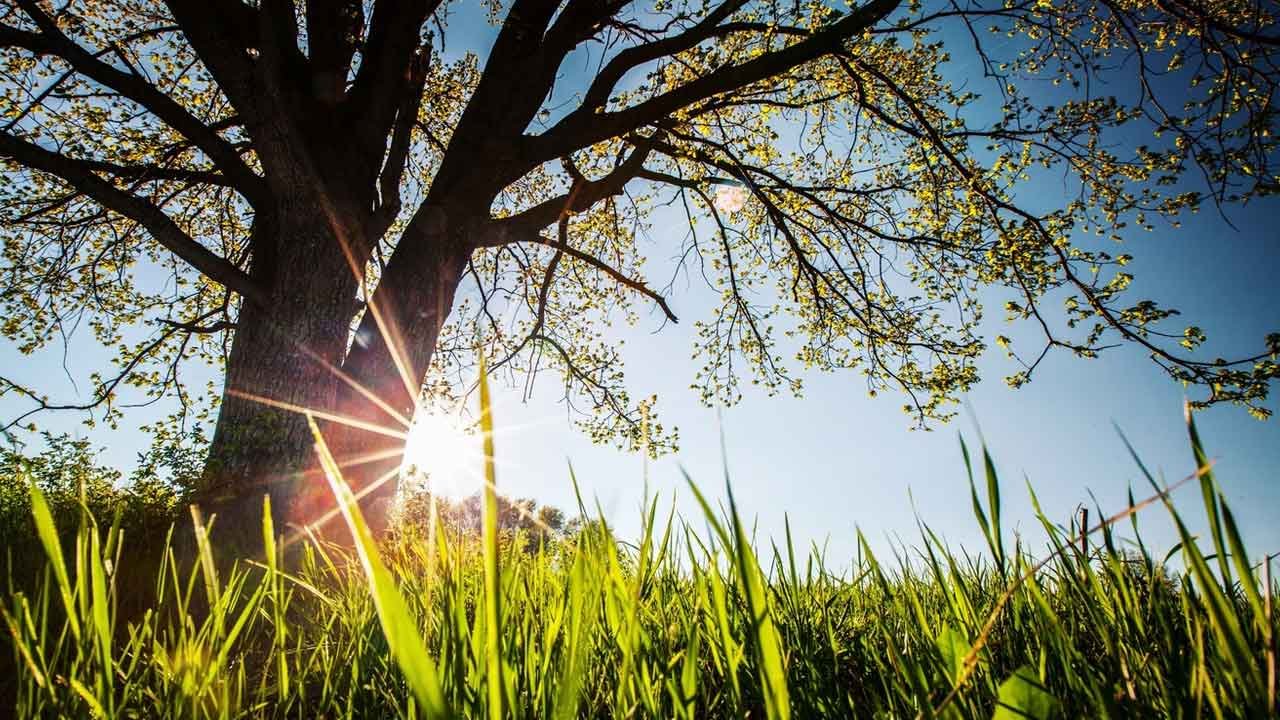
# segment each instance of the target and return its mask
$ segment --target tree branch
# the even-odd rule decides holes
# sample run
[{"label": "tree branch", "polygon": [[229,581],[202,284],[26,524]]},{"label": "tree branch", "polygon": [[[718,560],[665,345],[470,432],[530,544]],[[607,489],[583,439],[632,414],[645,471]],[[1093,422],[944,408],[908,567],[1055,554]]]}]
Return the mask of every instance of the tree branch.
[{"label": "tree branch", "polygon": [[213,75],[218,84],[244,117],[256,119],[252,111],[256,104],[253,85],[254,64],[248,53],[250,49],[258,50],[258,30],[257,11],[238,0],[163,0],[179,24],[192,47]]},{"label": "tree branch", "polygon": [[227,260],[215,254],[194,240],[160,209],[150,202],[118,188],[98,176],[79,162],[6,133],[0,133],[0,155],[10,158],[26,167],[57,176],[107,209],[137,222],[147,229],[157,241],[206,277],[260,304],[266,304],[266,294],[243,271]]},{"label": "tree branch", "polygon": [[503,235],[537,232],[554,223],[565,213],[581,213],[607,197],[621,194],[626,184],[640,174],[653,142],[648,137],[635,140],[635,150],[613,170],[603,177],[594,181],[575,178],[574,187],[566,194],[546,200],[520,213],[493,221]]},{"label": "tree branch", "polygon": [[636,105],[614,112],[596,112],[597,108],[584,105],[573,111],[545,133],[526,139],[526,160],[534,165],[604,140],[619,136],[657,122],[681,109],[723,93],[734,91],[765,79],[781,75],[808,62],[840,50],[846,40],[855,37],[894,11],[901,0],[873,0],[830,26],[786,47],[736,65],[727,66]]},{"label": "tree branch", "polygon": [[[368,37],[363,48],[360,66],[344,106],[350,126],[354,127],[367,146],[375,146],[381,150],[406,99],[405,93],[421,93],[421,88],[407,70],[416,62],[414,55],[421,52],[421,30],[427,18],[439,7],[441,0],[379,0],[374,4]],[[424,64],[430,58],[421,58]]]},{"label": "tree branch", "polygon": [[627,72],[642,64],[685,51],[713,36],[719,23],[746,4],[748,0],[727,0],[688,30],[677,35],[643,45],[632,47],[622,51],[607,63],[592,82],[582,100],[581,107],[589,109],[602,108],[617,84]]},{"label": "tree branch", "polygon": [[19,47],[40,55],[50,55],[60,58],[79,73],[137,103],[199,147],[251,202],[261,197],[262,181],[245,163],[234,147],[181,105],[139,76],[121,71],[98,58],[65,35],[51,18],[32,0],[19,0],[22,7],[40,29],[41,33],[32,33],[0,24],[0,46]]},{"label": "tree branch", "polygon": [[401,105],[394,120],[391,140],[378,181],[380,196],[373,235],[381,236],[394,220],[401,210],[400,184],[403,176],[414,130],[418,123],[418,117],[421,109],[427,74],[428,53],[424,47],[411,62],[408,80],[409,85],[403,96]]},{"label": "tree branch", "polygon": [[480,247],[498,247],[515,242],[526,242],[550,247],[603,273],[622,285],[631,289],[649,298],[658,305],[666,317],[674,323],[678,323],[678,319],[663,296],[650,288],[643,281],[631,277],[596,257],[560,241],[551,239],[536,233],[533,233],[512,239],[507,232],[484,236],[495,238],[489,242],[482,242]]}]

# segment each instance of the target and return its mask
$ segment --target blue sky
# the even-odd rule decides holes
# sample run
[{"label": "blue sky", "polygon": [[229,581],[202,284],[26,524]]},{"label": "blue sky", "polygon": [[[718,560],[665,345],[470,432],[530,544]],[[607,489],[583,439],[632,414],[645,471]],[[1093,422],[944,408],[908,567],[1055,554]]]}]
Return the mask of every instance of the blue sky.
[{"label": "blue sky", "polygon": [[[1116,348],[1091,361],[1051,352],[1028,387],[1009,391],[1001,379],[1016,369],[995,347],[979,363],[984,380],[966,399],[972,411],[929,432],[913,431],[894,393],[868,398],[860,376],[808,374],[803,399],[746,392],[741,405],[720,410],[703,407],[693,389],[692,320],[701,307],[678,295],[672,301],[683,322],[654,335],[660,317],[648,314],[636,327],[615,326],[612,338],[624,344],[629,383],[634,393],[658,393],[663,422],[680,427],[681,453],[648,464],[649,489],[673,499],[686,518],[698,516],[680,468],[713,495],[723,497],[722,431],[734,490],[741,512],[757,519],[760,536],[780,536],[785,513],[799,542],[823,542],[837,567],[855,551],[855,524],[883,551],[896,536],[914,545],[916,515],[950,541],[977,552],[984,546],[972,514],[957,435],[979,444],[975,418],[1003,476],[1006,526],[1039,547],[1043,538],[1022,483],[1029,478],[1050,516],[1065,523],[1077,505],[1099,503],[1106,512],[1123,509],[1129,485],[1142,497],[1148,490],[1111,424],[1121,427],[1148,463],[1173,481],[1194,470],[1182,415],[1183,390],[1134,347]],[[1280,216],[1280,199],[1227,210],[1236,229],[1227,226],[1210,206],[1180,228],[1127,236],[1124,251],[1135,255],[1133,297],[1151,297],[1182,309],[1179,325],[1199,324],[1211,334],[1202,356],[1245,354],[1260,348],[1264,333],[1280,330],[1280,256],[1275,219]],[[572,462],[585,495],[595,497],[622,535],[636,532],[644,484],[644,462],[637,456],[594,445],[572,428],[553,376],[536,383],[531,400],[523,403],[521,389],[498,391],[496,419],[505,430],[497,440],[500,491],[570,508],[575,503],[565,463]],[[1247,542],[1254,554],[1280,552],[1280,420],[1259,423],[1237,407],[1218,407],[1197,415],[1200,430]],[[133,428],[164,413],[147,408],[127,416],[130,428],[86,430],[73,415],[41,417],[44,428],[82,434],[103,446],[103,462],[127,467],[148,441]],[[8,372],[64,400],[77,397],[64,372],[59,350],[27,358],[0,344],[0,362]],[[84,392],[89,371],[104,365],[105,354],[90,342],[76,342],[66,360]],[[1173,529],[1158,506],[1141,518],[1147,540],[1157,548],[1173,545]],[[998,303],[989,303],[986,337],[1001,333],[1032,343],[1031,327],[1003,324]],[[675,245],[684,232],[674,217],[655,225],[654,240]],[[1187,488],[1175,500],[1199,521],[1199,494]],[[0,398],[0,416],[11,417],[22,403]],[[466,45],[450,36],[451,48]],[[1035,191],[1053,193],[1048,183]]]}]

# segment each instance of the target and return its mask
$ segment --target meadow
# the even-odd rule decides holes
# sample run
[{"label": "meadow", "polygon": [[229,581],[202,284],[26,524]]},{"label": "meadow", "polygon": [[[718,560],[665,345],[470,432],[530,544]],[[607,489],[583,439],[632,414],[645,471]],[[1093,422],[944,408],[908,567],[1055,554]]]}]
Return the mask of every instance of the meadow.
[{"label": "meadow", "polygon": [[[817,548],[797,548],[790,536],[759,542],[732,502],[717,508],[689,481],[704,511],[700,518],[675,517],[656,499],[644,508],[641,536],[622,540],[588,507],[573,532],[535,540],[498,530],[493,486],[486,490],[482,531],[464,534],[432,520],[374,540],[346,484],[317,444],[355,546],[282,532],[264,512],[262,557],[232,561],[219,556],[216,527],[196,513],[170,530],[162,549],[132,546],[120,518],[97,518],[86,504],[58,521],[38,483],[9,477],[26,490],[30,524],[46,557],[29,583],[11,577],[2,610],[12,662],[5,698],[16,717],[201,718],[838,718],[1256,718],[1276,715],[1274,591],[1269,560],[1248,555],[1194,429],[1188,425],[1200,471],[1168,487],[1151,480],[1149,494],[1083,532],[1039,515],[1048,542],[1035,547],[1010,540],[1000,520],[1001,484],[987,451],[965,454],[975,518],[989,545],[967,553],[949,548],[923,524],[913,553],[878,558],[861,537],[859,554],[837,572]],[[1140,517],[1162,511],[1173,518],[1183,541],[1166,555],[1154,556],[1141,541]],[[1180,485],[1199,486],[1211,529],[1206,536],[1191,536],[1172,494]],[[143,577],[127,571],[146,552],[160,556]],[[195,562],[181,563],[180,534],[194,537]]]}]

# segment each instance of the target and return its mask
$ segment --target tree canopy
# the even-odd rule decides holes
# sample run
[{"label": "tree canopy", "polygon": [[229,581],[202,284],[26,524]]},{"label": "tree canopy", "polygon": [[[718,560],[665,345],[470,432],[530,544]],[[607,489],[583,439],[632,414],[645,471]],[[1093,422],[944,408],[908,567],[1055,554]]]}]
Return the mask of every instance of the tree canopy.
[{"label": "tree canopy", "polygon": [[[605,323],[650,316],[697,327],[695,384],[707,402],[734,402],[745,379],[773,391],[800,391],[799,369],[855,370],[871,392],[900,391],[916,423],[948,417],[952,403],[978,380],[975,361],[992,340],[1022,363],[1009,384],[1024,384],[1054,347],[1089,358],[1117,341],[1139,345],[1174,379],[1202,387],[1196,403],[1234,402],[1264,416],[1280,333],[1235,358],[1199,357],[1206,330],[1176,324],[1174,308],[1130,293],[1129,255],[1112,246],[1133,230],[1162,228],[1206,204],[1220,211],[1276,192],[1277,7],[1266,0],[875,0],[855,5],[807,0],[486,0],[487,25],[467,0],[10,0],[0,12],[4,336],[25,352],[38,352],[79,329],[116,351],[115,366],[95,375],[88,403],[63,403],[8,379],[1,391],[25,397],[31,411],[74,406],[114,422],[124,410],[124,390],[199,407],[181,372],[195,358],[227,365],[227,388],[209,392],[226,417],[235,392],[341,414],[346,384],[378,395],[403,380],[403,397],[370,414],[403,412],[421,388],[465,387],[479,358],[514,373],[557,372],[592,437],[660,448],[675,441],[648,399],[629,395]],[[267,368],[268,335],[277,351],[351,381],[319,394],[280,397],[282,384],[254,389]],[[984,287],[1011,297],[1001,311],[1040,330],[1043,343],[1027,349],[979,333]],[[687,278],[706,282],[712,306],[683,307],[677,290]],[[653,222],[657,213],[680,214],[679,227]],[[1049,177],[1062,196],[1037,189]],[[319,383],[303,374],[290,387]]]}]

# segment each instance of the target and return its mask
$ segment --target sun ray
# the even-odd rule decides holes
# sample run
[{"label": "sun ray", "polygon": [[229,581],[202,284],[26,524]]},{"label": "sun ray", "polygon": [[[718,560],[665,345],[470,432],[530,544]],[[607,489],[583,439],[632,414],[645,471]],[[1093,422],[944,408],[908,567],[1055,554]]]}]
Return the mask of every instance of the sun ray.
[{"label": "sun ray", "polygon": [[[461,453],[458,465],[461,470],[460,474],[467,479],[463,482],[455,483],[456,486],[475,489],[473,493],[461,494],[452,497],[451,499],[458,500],[464,499],[482,491],[489,482],[478,468],[482,467],[484,455],[478,448]],[[513,503],[511,507],[527,519],[542,529],[549,531],[553,530],[534,515],[528,512],[522,507]],[[449,498],[454,494],[447,492],[438,492],[437,487],[432,486],[440,480],[427,476],[426,481],[426,487],[433,496],[438,495]],[[526,467],[509,461],[498,461],[502,467],[509,471]]]},{"label": "sun ray", "polygon": [[327,203],[323,203],[323,209],[328,217],[336,238],[352,273],[360,286],[361,292],[366,301],[367,312],[371,313],[407,393],[410,398],[417,398],[420,390],[420,384],[415,382],[409,367],[402,337],[392,318],[384,317],[378,302],[375,301],[376,288],[373,293],[368,286],[364,267],[358,262],[342,227],[332,209]]},{"label": "sun ray", "polygon": [[299,348],[310,357],[355,390],[361,395],[407,428],[411,425],[411,421],[398,411],[370,390],[343,371],[313,351],[303,345],[299,344]]},{"label": "sun ray", "polygon": [[[394,459],[403,453],[398,449],[389,449],[352,457],[337,463],[337,467],[345,469],[376,462]],[[323,476],[323,468],[313,468],[294,473],[291,477],[296,480],[309,478],[317,476]],[[375,486],[383,484],[389,479],[380,477],[375,482]],[[391,472],[399,472],[399,467]]]},{"label": "sun ray", "polygon": [[405,353],[402,349],[403,341],[397,328],[391,320],[384,318],[374,297],[368,294],[366,289],[367,305],[367,311],[371,313],[373,317],[406,391],[410,397],[417,398],[420,388],[415,385],[411,378]]},{"label": "sun ray", "polygon": [[394,448],[364,454],[351,457],[338,463],[339,468],[346,468],[386,460],[397,458],[403,454],[403,450],[398,448]]},{"label": "sun ray", "polygon": [[[439,496],[453,501],[464,500],[482,491],[488,483],[481,473],[474,470],[469,470],[465,473],[468,479],[467,483],[458,483],[467,487],[476,489],[474,493],[453,497],[447,492],[435,492],[432,486],[432,479],[428,477],[426,485],[433,498]],[[514,502],[515,498],[511,498],[512,502],[508,506],[539,528],[551,532],[555,530],[536,516]],[[477,463],[482,462],[482,457],[478,452],[474,458]],[[512,467],[511,463],[503,463],[503,467]]]},{"label": "sun ray", "polygon": [[407,436],[406,432],[384,427],[377,424],[337,414],[273,399],[239,390],[229,389],[228,394],[270,406],[353,427],[375,433],[397,438],[404,440]]},{"label": "sun ray", "polygon": [[[405,455],[408,448],[378,451],[350,458],[340,463],[333,457],[323,436],[315,422],[317,418],[348,424],[405,439],[407,447],[412,439],[413,425],[408,433],[398,433],[379,426],[245,393],[238,393],[241,397],[304,414],[313,428],[317,453],[321,461],[320,473],[337,473],[341,479],[341,469]],[[471,448],[469,442],[460,442],[463,433],[456,427],[451,436],[443,440],[450,446],[439,445],[442,439],[433,435],[431,439],[437,447],[453,456],[453,476],[466,479],[456,485],[460,487],[475,488],[477,493],[490,486],[486,474],[478,471],[487,457],[480,448]],[[295,530],[283,539],[283,546],[289,547],[305,537],[317,538],[316,532],[341,512],[336,506],[301,524],[294,523]],[[383,473],[371,482],[354,492],[355,499],[359,500],[376,491],[387,483],[403,474],[406,466],[402,463]],[[538,529],[549,532],[554,529],[514,500],[508,507]],[[450,494],[440,492],[440,478],[427,474],[427,486],[433,497]],[[419,405],[418,413],[424,413],[427,409]],[[504,430],[518,429],[523,426],[510,426]],[[503,466],[512,467],[513,463],[504,461]],[[423,417],[438,417],[427,412]],[[467,435],[466,440],[479,439]],[[415,423],[421,419],[415,413]],[[444,426],[436,425],[438,431]]]},{"label": "sun ray", "polygon": [[[315,536],[315,531],[337,516],[342,510],[336,506],[302,525],[294,525],[298,528],[282,543],[287,547],[295,543],[304,536]],[[325,474],[332,472],[337,474],[338,479],[342,479],[340,466],[331,455],[320,431],[314,424],[314,419],[308,415],[316,441],[316,449],[321,461],[321,472]],[[358,501],[379,488],[401,472],[398,466],[386,472],[359,490],[354,492],[354,498]]]},{"label": "sun ray", "polygon": [[[350,468],[358,466],[397,458],[404,453],[399,449],[388,449],[350,457],[338,463],[339,468]],[[312,468],[299,471],[289,476],[295,479],[300,479],[322,474],[322,468]]]}]

